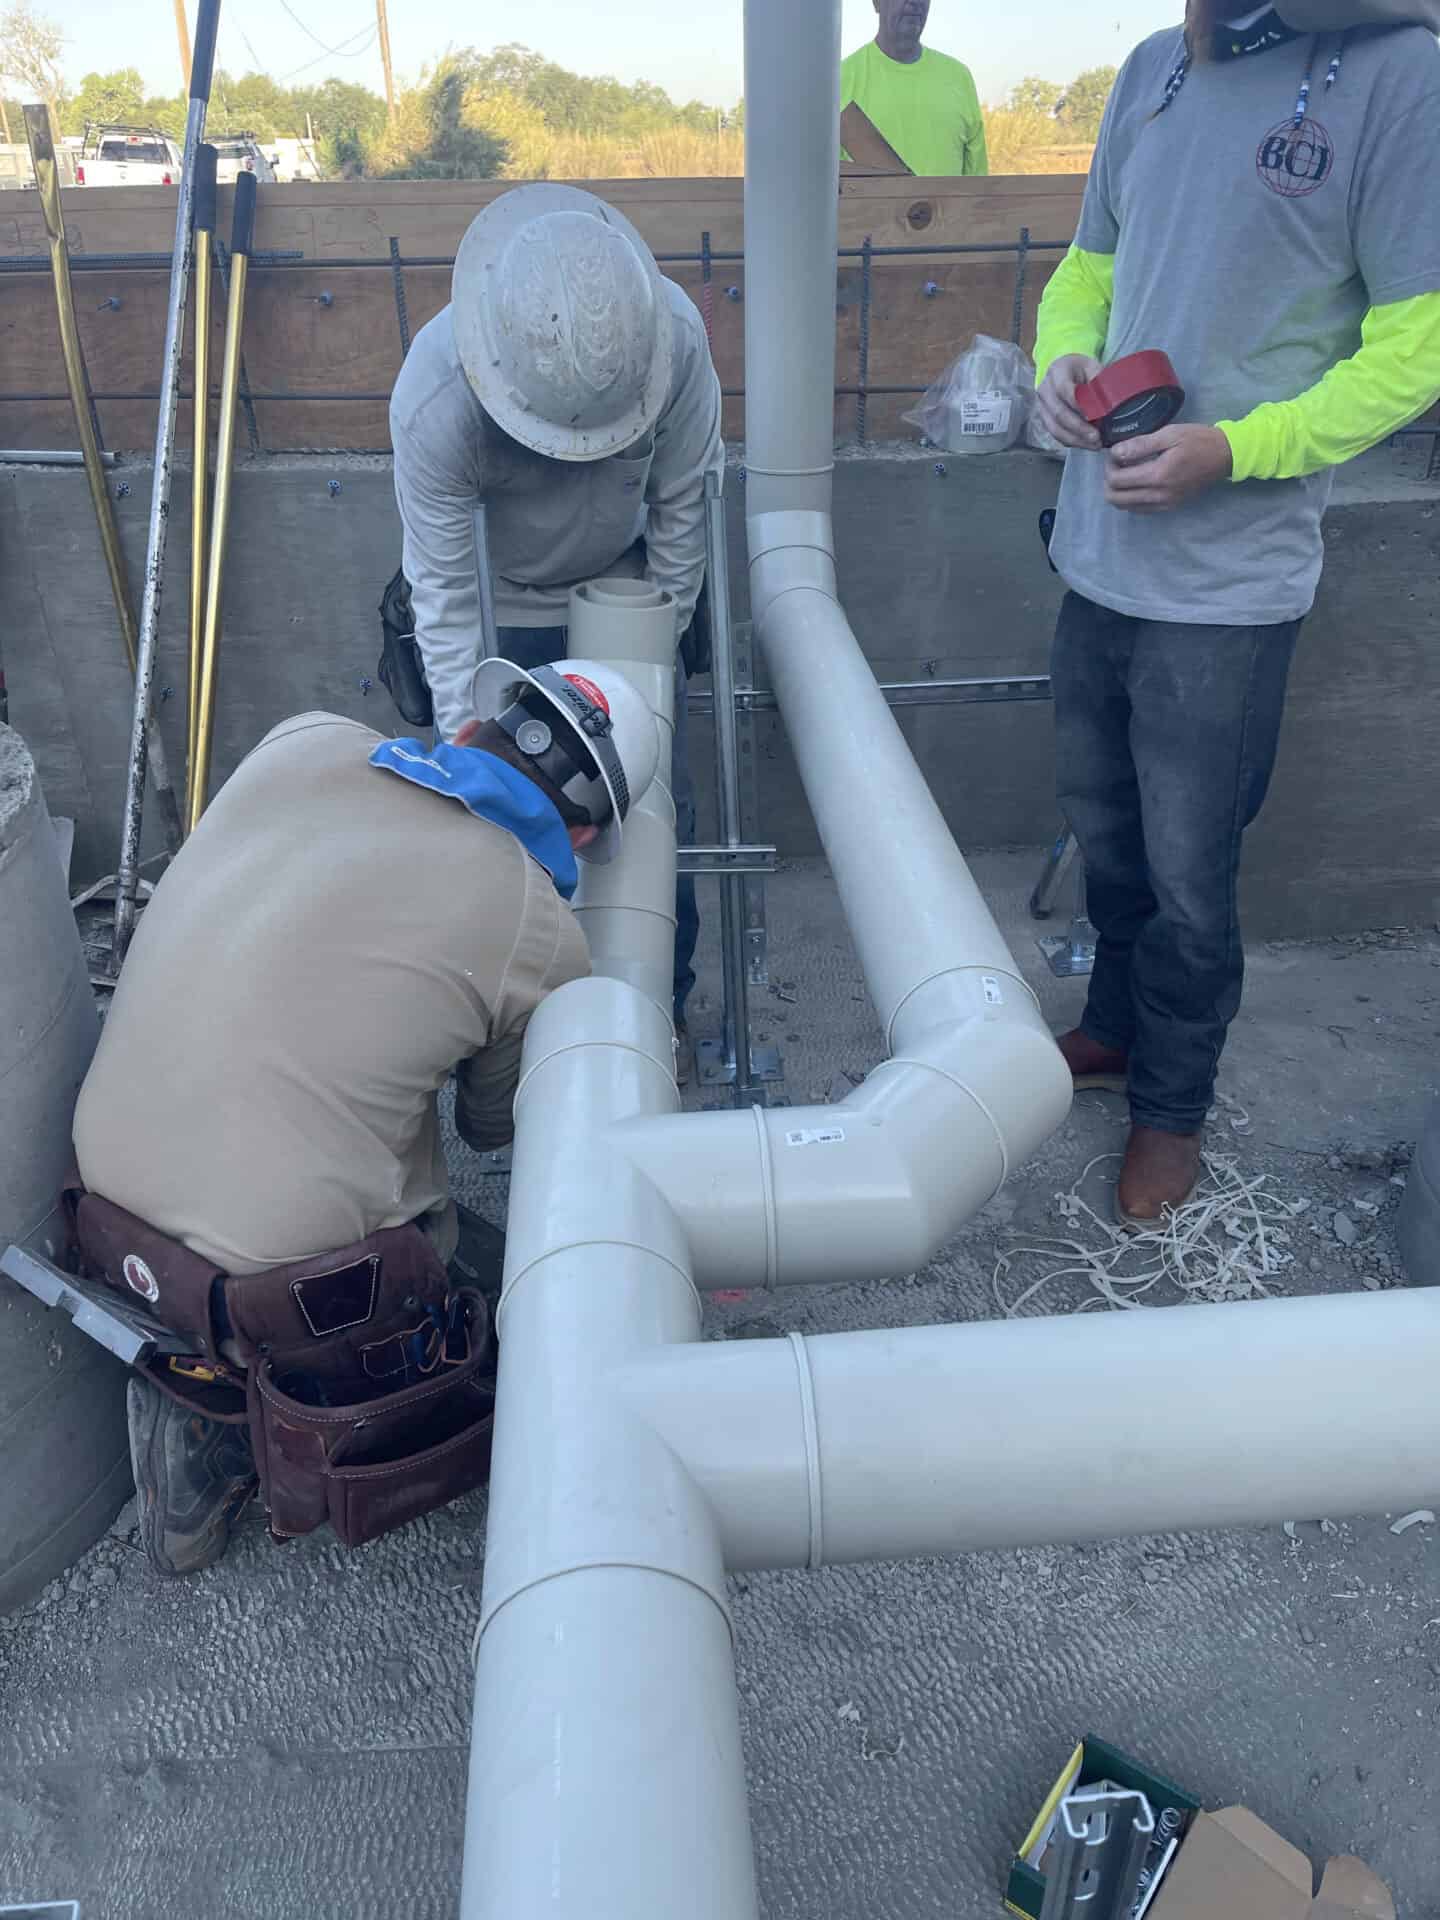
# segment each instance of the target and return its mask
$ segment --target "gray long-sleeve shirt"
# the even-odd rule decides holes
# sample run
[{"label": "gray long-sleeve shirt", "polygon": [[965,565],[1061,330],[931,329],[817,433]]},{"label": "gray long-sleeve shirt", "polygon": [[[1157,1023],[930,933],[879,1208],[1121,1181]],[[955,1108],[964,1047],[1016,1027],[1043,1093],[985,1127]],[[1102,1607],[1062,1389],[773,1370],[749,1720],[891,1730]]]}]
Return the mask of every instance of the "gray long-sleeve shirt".
[{"label": "gray long-sleeve shirt", "polygon": [[437,735],[449,740],[472,715],[469,690],[480,649],[479,595],[474,553],[473,510],[485,503],[498,622],[534,628],[565,623],[571,587],[604,574],[643,536],[648,578],[676,596],[682,632],[694,608],[704,569],[704,476],[723,462],[720,390],[700,315],[683,290],[666,279],[674,342],[671,393],[652,433],[620,454],[589,463],[564,462],[533,453],[510,438],[487,416],[459,364],[448,305],[417,334],[392,394],[390,417],[397,499],[404,530],[403,567],[412,588],[417,637],[434,700]]}]

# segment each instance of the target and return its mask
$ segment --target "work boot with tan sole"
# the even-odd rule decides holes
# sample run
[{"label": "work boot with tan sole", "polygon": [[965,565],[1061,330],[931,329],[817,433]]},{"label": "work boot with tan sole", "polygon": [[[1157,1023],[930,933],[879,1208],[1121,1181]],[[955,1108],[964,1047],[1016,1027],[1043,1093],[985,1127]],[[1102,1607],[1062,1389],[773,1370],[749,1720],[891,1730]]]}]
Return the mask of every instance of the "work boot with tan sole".
[{"label": "work boot with tan sole", "polygon": [[257,1487],[255,1465],[246,1429],[207,1419],[174,1402],[148,1381],[133,1374],[127,1384],[127,1418],[142,1547],[153,1569],[171,1578],[197,1572],[220,1559],[228,1546],[235,1521]]},{"label": "work boot with tan sole", "polygon": [[1161,1227],[1167,1215],[1178,1211],[1191,1198],[1203,1172],[1203,1134],[1177,1134],[1136,1123],[1131,1132],[1116,1193],[1115,1209],[1118,1223],[1132,1231],[1148,1231]]},{"label": "work boot with tan sole", "polygon": [[1057,1037],[1057,1045],[1071,1071],[1075,1091],[1096,1090],[1125,1093],[1128,1087],[1128,1057],[1123,1051],[1103,1047],[1078,1028]]}]

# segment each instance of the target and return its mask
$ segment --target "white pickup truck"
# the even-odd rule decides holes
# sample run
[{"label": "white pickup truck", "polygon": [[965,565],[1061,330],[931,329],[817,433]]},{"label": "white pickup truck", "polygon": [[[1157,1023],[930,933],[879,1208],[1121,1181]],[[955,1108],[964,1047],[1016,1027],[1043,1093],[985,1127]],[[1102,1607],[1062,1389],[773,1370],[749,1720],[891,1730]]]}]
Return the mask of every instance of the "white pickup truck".
[{"label": "white pickup truck", "polygon": [[116,126],[91,126],[86,129],[84,142],[76,166],[76,185],[88,187],[112,187],[146,185],[172,186],[178,184],[181,171],[181,150],[169,137],[157,129]]}]

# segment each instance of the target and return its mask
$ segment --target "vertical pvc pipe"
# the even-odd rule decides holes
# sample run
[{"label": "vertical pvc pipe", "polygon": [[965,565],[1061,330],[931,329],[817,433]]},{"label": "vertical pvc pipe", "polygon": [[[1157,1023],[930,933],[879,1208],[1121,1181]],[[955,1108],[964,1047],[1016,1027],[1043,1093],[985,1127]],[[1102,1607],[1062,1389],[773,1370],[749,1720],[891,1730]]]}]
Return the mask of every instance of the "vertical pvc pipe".
[{"label": "vertical pvc pipe", "polygon": [[751,514],[796,508],[829,512],[833,463],[836,269],[838,235],[840,0],[748,0],[745,9],[746,132],[745,237],[747,276],[745,325],[747,502]]},{"label": "vertical pvc pipe", "polygon": [[626,820],[619,857],[606,866],[581,862],[581,883],[574,905],[589,946],[594,971],[628,981],[671,1017],[673,1011],[676,813],[669,787],[674,723],[676,606],[672,596],[643,581],[619,579],[590,582],[572,591],[569,612],[569,658],[601,660],[623,668],[647,700],[660,732],[658,775]]}]

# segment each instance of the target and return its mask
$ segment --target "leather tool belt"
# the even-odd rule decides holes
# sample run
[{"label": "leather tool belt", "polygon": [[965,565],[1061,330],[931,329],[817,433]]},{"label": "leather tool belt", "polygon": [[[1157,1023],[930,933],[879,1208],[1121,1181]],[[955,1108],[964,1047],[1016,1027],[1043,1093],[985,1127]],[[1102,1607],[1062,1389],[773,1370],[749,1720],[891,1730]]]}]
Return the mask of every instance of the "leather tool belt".
[{"label": "leather tool belt", "polygon": [[494,1360],[488,1306],[478,1289],[453,1288],[428,1236],[415,1225],[383,1230],[339,1251],[246,1276],[232,1275],[107,1200],[75,1186],[66,1194],[85,1271],[194,1344],[193,1355],[156,1354],[142,1369],[157,1388],[204,1418],[248,1427],[271,1531],[279,1539],[307,1533],[328,1521],[343,1544],[361,1545],[483,1484],[488,1475],[494,1406]]}]

